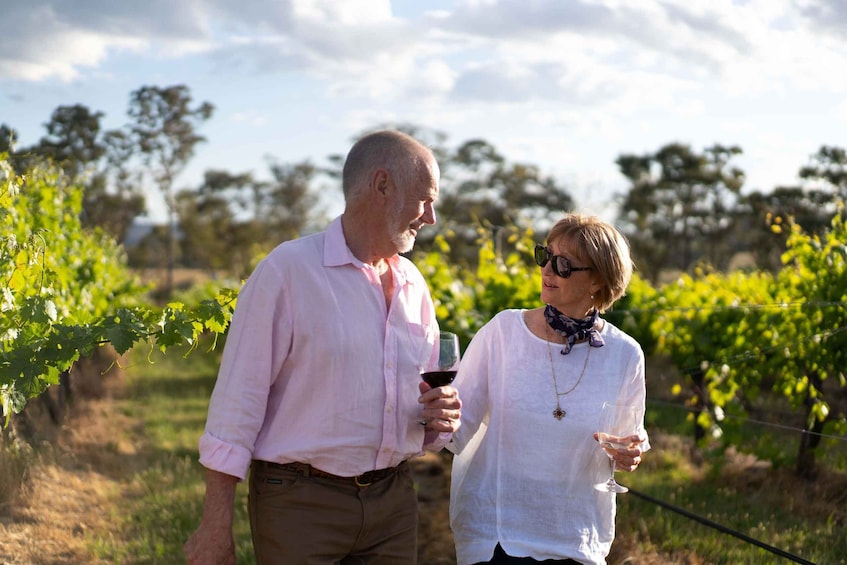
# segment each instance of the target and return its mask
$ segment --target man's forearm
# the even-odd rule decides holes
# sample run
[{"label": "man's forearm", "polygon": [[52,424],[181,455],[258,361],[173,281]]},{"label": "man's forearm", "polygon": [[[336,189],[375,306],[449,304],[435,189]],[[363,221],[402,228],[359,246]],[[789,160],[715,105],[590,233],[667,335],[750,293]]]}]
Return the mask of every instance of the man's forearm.
[{"label": "man's forearm", "polygon": [[210,469],[206,470],[206,489],[202,521],[216,523],[222,528],[225,524],[231,529],[233,522],[235,493],[239,478]]}]

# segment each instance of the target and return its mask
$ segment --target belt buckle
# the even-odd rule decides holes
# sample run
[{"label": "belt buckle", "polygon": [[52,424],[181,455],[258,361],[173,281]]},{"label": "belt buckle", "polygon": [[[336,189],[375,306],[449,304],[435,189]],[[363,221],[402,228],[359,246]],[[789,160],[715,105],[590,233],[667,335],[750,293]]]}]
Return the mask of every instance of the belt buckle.
[{"label": "belt buckle", "polygon": [[355,476],[354,478],[354,482],[357,487],[362,488],[369,486],[373,482],[371,481],[365,482],[361,482],[361,477],[365,475],[361,475],[359,476]]}]

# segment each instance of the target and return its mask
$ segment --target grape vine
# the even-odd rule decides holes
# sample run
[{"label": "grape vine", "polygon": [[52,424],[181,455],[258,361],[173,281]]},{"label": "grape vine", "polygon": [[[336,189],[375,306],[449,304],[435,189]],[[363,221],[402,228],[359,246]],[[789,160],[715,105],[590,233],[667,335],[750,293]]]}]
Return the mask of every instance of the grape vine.
[{"label": "grape vine", "polygon": [[82,194],[81,188],[70,183],[60,171],[45,165],[35,166],[24,175],[16,175],[4,155],[0,155],[0,330],[0,409],[6,426],[13,413],[20,412],[29,400],[60,380],[58,376],[82,356],[88,356],[98,347],[109,342],[120,355],[141,341],[164,350],[176,345],[196,346],[202,334],[222,335],[228,327],[238,291],[223,288],[212,298],[190,307],[176,301],[160,309],[144,303],[145,289],[128,268],[123,249],[101,231],[83,228],[79,220]]}]

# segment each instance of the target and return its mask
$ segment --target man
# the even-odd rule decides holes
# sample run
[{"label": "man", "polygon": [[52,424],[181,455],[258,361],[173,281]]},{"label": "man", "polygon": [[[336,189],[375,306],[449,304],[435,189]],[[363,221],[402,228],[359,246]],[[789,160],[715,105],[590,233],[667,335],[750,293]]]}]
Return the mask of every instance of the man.
[{"label": "man", "polygon": [[249,508],[254,549],[258,563],[408,565],[416,562],[417,501],[407,460],[426,449],[439,450],[459,427],[461,403],[454,387],[431,388],[419,379],[420,362],[431,351],[438,328],[429,291],[419,271],[401,254],[412,249],[419,228],[436,221],[433,205],[438,195],[439,168],[431,151],[411,137],[393,130],[367,134],[350,149],[342,173],[345,210],[324,232],[281,244],[259,264],[240,292],[211,401],[205,432],[200,440],[200,461],[207,469],[205,503],[200,525],[184,546],[189,564],[234,563],[232,527],[236,483],[250,474]]}]

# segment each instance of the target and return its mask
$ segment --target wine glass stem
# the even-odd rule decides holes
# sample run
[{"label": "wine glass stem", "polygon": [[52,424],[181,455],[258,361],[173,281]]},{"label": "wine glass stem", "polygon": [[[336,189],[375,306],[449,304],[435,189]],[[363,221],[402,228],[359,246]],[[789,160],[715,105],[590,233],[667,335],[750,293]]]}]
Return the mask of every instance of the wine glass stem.
[{"label": "wine glass stem", "polygon": [[616,462],[613,458],[610,461],[610,484],[614,483],[615,481],[614,475],[615,475],[616,466]]}]

